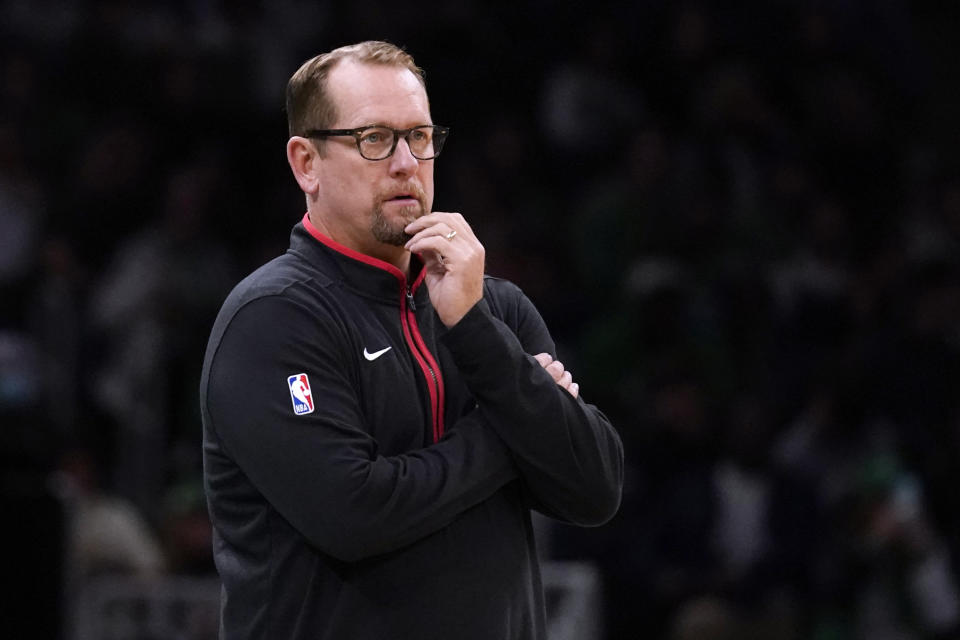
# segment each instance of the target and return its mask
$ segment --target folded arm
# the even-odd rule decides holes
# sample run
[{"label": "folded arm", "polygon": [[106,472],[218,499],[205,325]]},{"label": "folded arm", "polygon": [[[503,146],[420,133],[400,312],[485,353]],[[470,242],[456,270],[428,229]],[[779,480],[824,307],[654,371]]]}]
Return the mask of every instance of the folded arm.
[{"label": "folded arm", "polygon": [[[485,419],[510,448],[535,507],[547,514],[575,524],[592,525],[603,523],[615,514],[620,502],[623,478],[623,453],[620,438],[606,417],[595,407],[584,402],[570,380],[562,375],[556,380],[551,369],[529,353],[554,353],[555,349],[542,319],[530,301],[517,290],[511,298],[513,308],[498,310],[496,315],[508,319],[510,326],[492,313],[486,299],[475,306],[443,337]],[[490,303],[501,305],[503,296],[490,296]]]},{"label": "folded arm", "polygon": [[[333,330],[283,297],[270,297],[251,302],[232,319],[211,366],[205,400],[210,426],[217,436],[216,453],[233,461],[268,502],[312,544],[337,559],[352,561],[400,548],[442,528],[467,509],[483,501],[517,476],[510,454],[499,437],[484,425],[479,411],[463,417],[440,443],[401,455],[383,456],[365,424],[358,401],[358,391],[346,370],[336,337],[323,334]],[[308,362],[315,411],[299,416],[292,413],[285,377],[304,370],[304,361]],[[291,354],[302,353],[306,358],[290,360]]]}]

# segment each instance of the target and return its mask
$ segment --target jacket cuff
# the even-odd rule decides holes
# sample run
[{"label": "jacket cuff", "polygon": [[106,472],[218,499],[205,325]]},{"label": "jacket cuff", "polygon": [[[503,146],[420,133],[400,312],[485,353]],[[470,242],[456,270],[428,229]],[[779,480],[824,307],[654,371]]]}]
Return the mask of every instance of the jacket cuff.
[{"label": "jacket cuff", "polygon": [[499,371],[507,365],[505,363],[515,358],[517,354],[523,351],[517,340],[493,315],[486,301],[481,299],[455,326],[449,328],[440,339],[454,356],[462,373],[468,376],[485,368],[486,363],[495,362]]}]

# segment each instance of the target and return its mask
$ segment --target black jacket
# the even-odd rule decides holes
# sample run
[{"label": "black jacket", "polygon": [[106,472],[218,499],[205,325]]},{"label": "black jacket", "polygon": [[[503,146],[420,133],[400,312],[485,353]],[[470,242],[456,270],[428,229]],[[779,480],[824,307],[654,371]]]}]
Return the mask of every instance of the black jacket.
[{"label": "black jacket", "polygon": [[232,639],[516,639],[545,638],[544,604],[529,508],[583,526],[603,523],[617,511],[622,484],[622,445],[612,426],[596,408],[568,395],[529,354],[555,351],[541,316],[515,285],[487,276],[482,300],[455,327],[446,330],[432,309],[422,274],[410,285],[395,267],[349,250],[318,233],[306,218],[293,229],[289,251],[248,276],[227,298],[212,330],[201,379],[205,487],[214,530],[214,555],[222,581],[222,637]]}]

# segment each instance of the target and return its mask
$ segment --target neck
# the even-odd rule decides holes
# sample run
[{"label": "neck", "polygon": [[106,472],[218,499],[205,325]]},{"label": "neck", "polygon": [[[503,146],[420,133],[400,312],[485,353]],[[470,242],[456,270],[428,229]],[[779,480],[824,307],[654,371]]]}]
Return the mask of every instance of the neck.
[{"label": "neck", "polygon": [[410,270],[411,256],[410,252],[403,248],[385,244],[374,241],[375,249],[368,251],[357,249],[366,254],[384,261],[396,267],[410,279]]}]

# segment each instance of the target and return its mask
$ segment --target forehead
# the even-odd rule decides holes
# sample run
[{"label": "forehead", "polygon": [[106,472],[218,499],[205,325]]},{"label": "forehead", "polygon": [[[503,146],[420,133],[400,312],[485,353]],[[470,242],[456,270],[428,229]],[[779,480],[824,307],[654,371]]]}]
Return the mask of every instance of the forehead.
[{"label": "forehead", "polygon": [[398,127],[429,123],[429,104],[425,90],[413,72],[403,67],[360,63],[345,59],[330,71],[327,81],[328,92],[337,108],[337,127],[347,128],[375,123],[389,124]]}]

